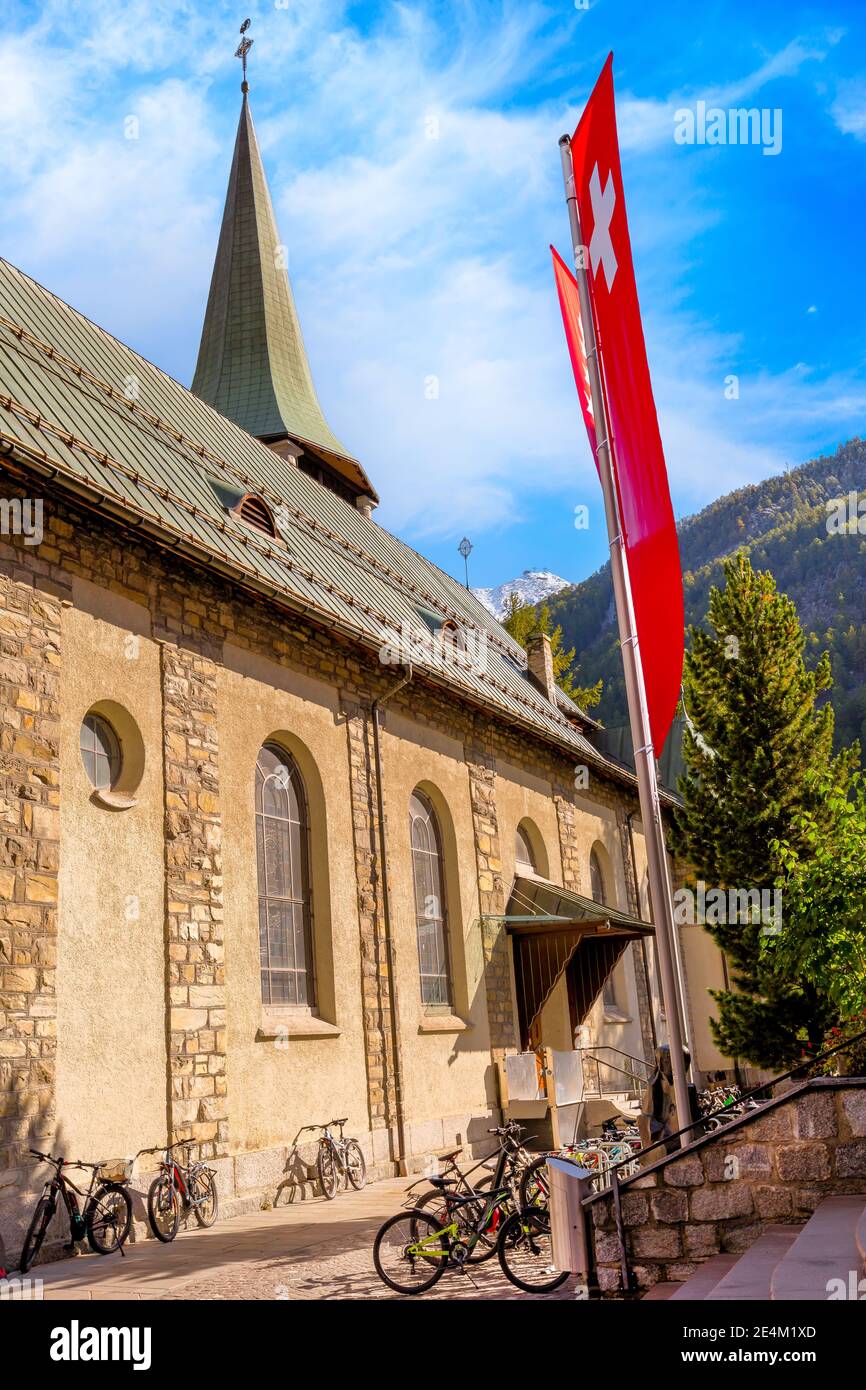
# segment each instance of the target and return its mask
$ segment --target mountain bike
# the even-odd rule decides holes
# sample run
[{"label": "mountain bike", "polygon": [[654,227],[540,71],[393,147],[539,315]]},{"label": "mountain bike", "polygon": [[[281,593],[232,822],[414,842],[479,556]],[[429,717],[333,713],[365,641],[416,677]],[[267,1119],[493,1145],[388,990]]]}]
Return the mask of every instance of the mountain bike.
[{"label": "mountain bike", "polygon": [[[347,1189],[349,1182],[357,1190],[362,1190],[366,1181],[366,1162],[359,1143],[354,1139],[345,1139],[343,1129],[348,1117],[304,1126],[295,1135],[294,1146],[301,1133],[317,1130],[322,1132],[319,1139],[317,1159],[317,1171],[324,1196],[329,1200],[335,1199],[341,1186]],[[339,1138],[332,1133],[332,1127],[339,1127]]]},{"label": "mountain bike", "polygon": [[218,1197],[215,1171],[199,1160],[183,1164],[173,1156],[173,1150],[190,1144],[191,1140],[180,1140],[170,1145],[141,1150],[136,1156],[162,1152],[159,1170],[148,1191],[147,1207],[150,1226],[157,1239],[164,1243],[173,1242],[179,1228],[182,1207],[193,1212],[200,1227],[209,1228],[216,1222],[218,1212]]},{"label": "mountain bike", "polygon": [[[430,1290],[450,1266],[467,1275],[478,1245],[487,1239],[494,1212],[502,1212],[511,1200],[510,1188],[504,1187],[485,1194],[458,1194],[454,1183],[445,1177],[430,1180],[439,1190],[445,1211],[437,1216],[417,1208],[399,1213],[384,1223],[374,1240],[374,1267],[384,1283],[398,1293],[412,1295]],[[539,1210],[507,1215],[499,1227],[495,1248],[503,1272],[509,1281],[526,1292],[547,1293],[561,1286],[570,1274],[554,1269],[548,1212]]]},{"label": "mountain bike", "polygon": [[[499,1141],[498,1153],[481,1160],[464,1173],[455,1161],[461,1149],[442,1156],[445,1172],[439,1175],[454,1186],[455,1192],[468,1196],[486,1196],[491,1191],[506,1191],[506,1198],[491,1209],[487,1226],[480,1234],[467,1259],[468,1263],[479,1264],[496,1255],[500,1227],[506,1218],[521,1207],[520,1188],[522,1174],[534,1158],[524,1147],[522,1126],[511,1120],[506,1126],[489,1129],[488,1133],[495,1135]],[[425,1210],[445,1224],[447,1215],[444,1204],[442,1185],[437,1180],[429,1177],[422,1180],[431,1183],[431,1190],[418,1196],[411,1195],[406,1206],[414,1210]],[[493,1170],[491,1175],[470,1182],[471,1177],[481,1166]],[[406,1190],[411,1194],[418,1183]]]},{"label": "mountain bike", "polygon": [[[37,1160],[53,1166],[54,1173],[45,1183],[26,1236],[19,1261],[20,1273],[26,1273],[36,1260],[61,1196],[68,1213],[71,1239],[65,1248],[71,1252],[77,1242],[86,1239],[93,1252],[106,1255],[120,1249],[121,1253],[131,1227],[132,1205],[126,1186],[131,1175],[131,1165],[123,1163],[116,1165],[73,1161],[30,1150]],[[70,1168],[91,1170],[90,1184],[86,1192],[77,1186],[67,1174]],[[78,1197],[83,1199],[83,1209],[79,1204]]]},{"label": "mountain bike", "polygon": [[376,1235],[373,1250],[374,1265],[379,1276],[388,1287],[401,1294],[412,1295],[427,1291],[439,1280],[449,1266],[462,1270],[472,1262],[477,1246],[486,1240],[494,1213],[501,1210],[511,1197],[507,1187],[485,1193],[458,1194],[455,1183],[451,1178],[433,1177],[430,1181],[441,1203],[441,1211],[434,1212],[416,1207],[399,1212],[384,1223]]}]

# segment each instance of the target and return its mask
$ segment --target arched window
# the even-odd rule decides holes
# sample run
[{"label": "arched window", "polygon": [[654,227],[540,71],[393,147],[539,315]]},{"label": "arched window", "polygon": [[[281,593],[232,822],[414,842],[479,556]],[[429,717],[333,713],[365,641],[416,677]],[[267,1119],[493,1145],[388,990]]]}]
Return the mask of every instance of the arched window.
[{"label": "arched window", "polygon": [[316,1003],[312,942],[307,807],[302,779],[293,758],[278,745],[265,743],[257,759],[255,781],[255,802],[262,1001],[266,1004],[312,1006]]},{"label": "arched window", "polygon": [[465,650],[466,643],[464,634],[454,620],[450,619],[446,619],[442,624],[439,630],[439,637],[441,642],[459,650]]},{"label": "arched window", "polygon": [[247,493],[239,501],[233,510],[241,519],[272,537],[277,538],[277,532],[273,514],[267,503],[260,497],[251,493]]},{"label": "arched window", "polygon": [[605,904],[605,884],[601,861],[596,849],[592,848],[590,856],[590,879],[592,899],[599,904]]},{"label": "arched window", "polygon": [[534,854],[527,834],[519,825],[515,834],[515,867],[517,872],[528,872],[533,874],[537,872]]},{"label": "arched window", "polygon": [[439,826],[431,802],[417,789],[410,798],[410,825],[421,994],[422,1003],[432,1005],[451,1005],[447,940],[443,859]]}]

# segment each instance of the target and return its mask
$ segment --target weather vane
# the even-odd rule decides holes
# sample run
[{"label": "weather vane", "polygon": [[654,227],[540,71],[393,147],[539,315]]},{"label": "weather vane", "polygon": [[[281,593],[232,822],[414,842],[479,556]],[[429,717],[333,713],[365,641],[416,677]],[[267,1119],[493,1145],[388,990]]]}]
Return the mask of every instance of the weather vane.
[{"label": "weather vane", "polygon": [[468,558],[473,548],[472,544],[466,536],[461,541],[458,547],[458,552],[464,559],[466,575],[466,588],[469,589],[468,562]]},{"label": "weather vane", "polygon": [[235,53],[235,57],[241,59],[243,70],[242,92],[247,93],[249,89],[247,78],[247,56],[254,42],[252,39],[246,37],[246,33],[249,28],[251,23],[251,19],[247,18],[240,27],[241,41]]}]

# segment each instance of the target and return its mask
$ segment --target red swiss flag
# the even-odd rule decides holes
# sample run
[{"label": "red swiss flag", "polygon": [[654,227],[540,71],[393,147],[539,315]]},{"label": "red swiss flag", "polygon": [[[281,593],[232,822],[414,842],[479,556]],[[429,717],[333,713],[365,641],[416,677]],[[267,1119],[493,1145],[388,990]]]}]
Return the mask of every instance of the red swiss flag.
[{"label": "red swiss flag", "polygon": [[[611,54],[608,58],[570,144],[575,187],[595,322],[595,330],[612,438],[615,477],[626,549],[653,744],[658,757],[676,712],[681,684],[684,644],[683,586],[677,538],[644,341],[627,221],[616,126]],[[589,397],[577,283],[554,251],[554,269],[572,365],[593,453],[597,442]]]}]

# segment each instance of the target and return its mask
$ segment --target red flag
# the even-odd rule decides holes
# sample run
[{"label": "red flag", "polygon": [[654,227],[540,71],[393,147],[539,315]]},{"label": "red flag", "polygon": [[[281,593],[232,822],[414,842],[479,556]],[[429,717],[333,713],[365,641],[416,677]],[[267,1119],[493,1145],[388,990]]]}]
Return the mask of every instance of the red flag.
[{"label": "red flag", "polygon": [[[658,757],[676,712],[681,684],[684,644],[683,586],[677,538],[642,329],[626,214],[616,126],[611,54],[608,58],[570,143],[575,187],[595,321],[596,336],[613,445],[614,470],[628,563],[653,744]],[[554,265],[567,339],[586,421],[577,284],[561,262]],[[587,423],[591,444],[595,450],[595,432]]]},{"label": "red flag", "polygon": [[580,310],[579,292],[576,280],[554,248],[550,246],[554,262],[554,272],[558,294],[574,376],[586,427],[594,458],[596,447],[596,434],[587,358],[587,352]]}]

